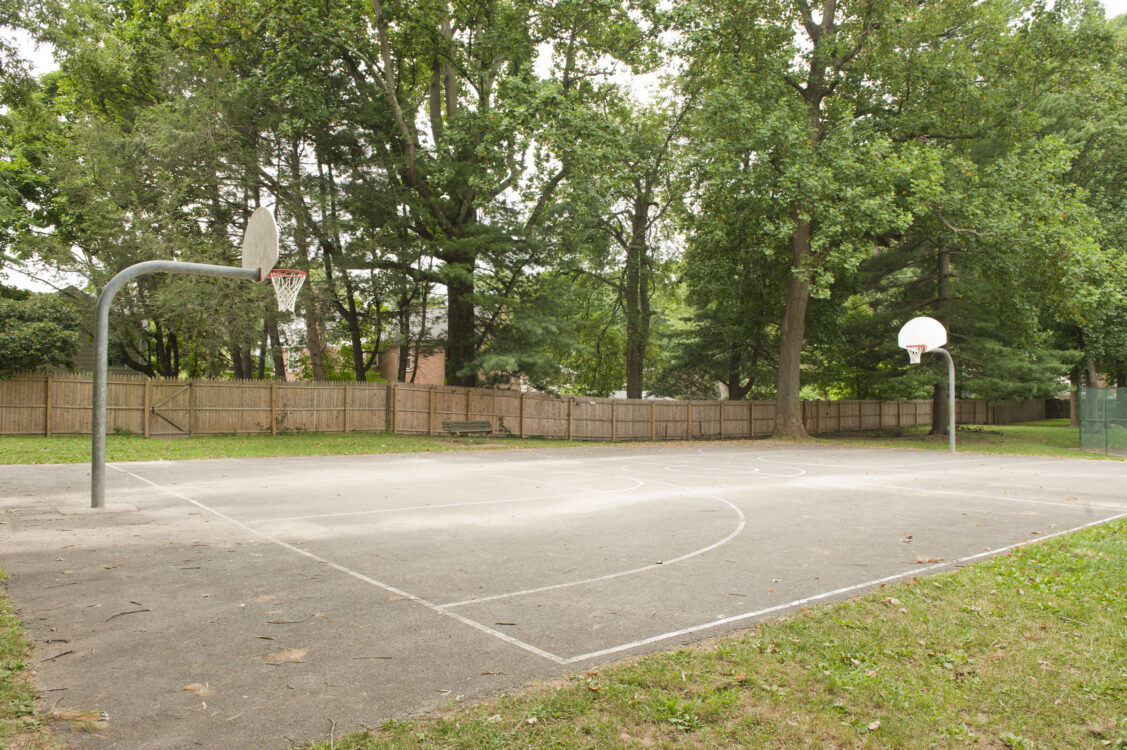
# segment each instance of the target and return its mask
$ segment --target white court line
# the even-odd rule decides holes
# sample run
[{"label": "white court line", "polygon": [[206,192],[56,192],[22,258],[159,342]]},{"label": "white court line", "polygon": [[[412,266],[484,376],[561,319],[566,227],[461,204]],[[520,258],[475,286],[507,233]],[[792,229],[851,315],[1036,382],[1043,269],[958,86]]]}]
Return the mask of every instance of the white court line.
[{"label": "white court line", "polygon": [[269,535],[181,493],[174,491],[110,463],[110,467],[172,496],[185,501],[257,537],[358,580],[419,604],[435,612],[510,644],[558,664],[566,663],[563,658],[458,614],[446,611],[442,607],[422,598],[329,560],[309,551],[288,543]]},{"label": "white court line", "polygon": [[773,460],[764,454],[755,458],[766,463],[785,466],[794,469],[799,469],[794,464],[799,464],[813,468],[832,468],[895,471],[923,469],[939,466],[954,464],[964,465],[973,464],[977,461],[982,461],[982,457],[947,459],[931,462],[906,463],[893,465],[883,464],[866,464],[844,460],[836,462],[830,462],[826,459],[794,460],[789,461]]},{"label": "white court line", "polygon": [[713,550],[729,542],[741,533],[746,526],[746,518],[743,512],[732,503],[718,496],[659,481],[658,483],[707,498],[714,499],[731,508],[736,513],[738,520],[736,528],[724,538],[706,546],[672,559],[663,561],[661,565],[648,565],[632,569],[580,580],[550,585],[485,597],[476,598],[438,605],[443,610],[456,607],[522,596],[609,580],[635,574],[663,569]]},{"label": "white court line", "polygon": [[[511,498],[495,500],[475,501],[434,505],[426,505],[324,514],[320,514],[263,519],[247,522],[253,524],[265,524],[283,522],[329,518],[337,518],[390,513],[405,512],[512,503],[520,503],[541,500],[551,500],[571,497],[573,494],[559,494],[557,495],[531,496],[522,498]],[[585,491],[598,495],[605,495],[629,492],[644,486],[644,481],[630,478],[637,483],[635,486],[613,490],[600,490],[581,488]]]},{"label": "white court line", "polygon": [[[936,570],[957,566],[980,559],[998,555],[1024,546],[1127,517],[1127,513],[1122,513],[1005,547],[960,558],[956,560],[920,567],[874,580],[837,589],[755,611],[732,616],[699,625],[668,632],[601,650],[564,658],[446,609],[447,605],[439,605],[348,568],[306,550],[273,537],[181,493],[177,492],[110,463],[111,468],[134,478],[167,494],[185,501],[257,537],[358,580],[404,598],[486,634],[557,664],[565,665],[622,652],[681,636],[707,631],[728,624],[771,614],[829,598],[911,576],[917,576]],[[662,482],[674,487],[678,485]]]},{"label": "white court line", "polygon": [[743,620],[760,617],[855,591],[877,586],[881,584],[946,568],[956,567],[984,558],[1000,555],[1018,548],[1127,517],[1127,512],[1116,515],[998,549],[967,556],[954,560],[913,569],[881,578],[833,590],[755,611],[732,616],[707,623],[661,634],[629,643],[567,658],[563,663],[571,664],[590,659],[602,657],[686,635],[697,633]]},{"label": "white court line", "polygon": [[871,487],[908,492],[915,492],[925,494],[939,494],[975,498],[982,498],[998,501],[1027,503],[1069,508],[1076,510],[1089,510],[1093,509],[1106,510],[1121,510],[1123,506],[1088,502],[1089,501],[1072,503],[1024,498],[1013,496],[1002,496],[979,493],[934,489],[921,486],[912,486],[908,487],[875,483],[858,482],[848,484],[847,487]]}]

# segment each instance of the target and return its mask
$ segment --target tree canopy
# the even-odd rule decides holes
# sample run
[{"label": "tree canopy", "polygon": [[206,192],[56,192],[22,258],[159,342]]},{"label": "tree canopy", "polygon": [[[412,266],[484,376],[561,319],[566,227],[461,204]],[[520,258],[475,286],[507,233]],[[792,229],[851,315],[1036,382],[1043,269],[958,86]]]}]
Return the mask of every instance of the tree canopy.
[{"label": "tree canopy", "polygon": [[83,279],[92,296],[126,265],[155,257],[233,264],[246,218],[257,205],[273,205],[282,231],[281,265],[310,272],[295,315],[277,313],[265,287],[190,277],[147,276],[121,294],[113,312],[114,348],[131,368],[153,375],[285,377],[287,364],[313,378],[374,378],[380,353],[399,348],[402,378],[410,351],[443,348],[449,385],[523,381],[548,391],[778,399],[778,434],[801,436],[800,397],[934,397],[941,402],[941,370],[905,367],[894,333],[910,316],[932,314],[948,326],[964,394],[998,399],[1057,393],[1066,379],[1127,376],[1126,284],[1127,19],[1104,20],[1100,6],[1084,0],[988,0],[921,3],[904,0],[693,0],[669,5],[648,0],[529,0],[284,2],[164,0],[13,3],[0,6],[0,26],[19,27],[55,48],[59,69],[36,78],[9,42],[0,43],[0,266],[44,265]]}]

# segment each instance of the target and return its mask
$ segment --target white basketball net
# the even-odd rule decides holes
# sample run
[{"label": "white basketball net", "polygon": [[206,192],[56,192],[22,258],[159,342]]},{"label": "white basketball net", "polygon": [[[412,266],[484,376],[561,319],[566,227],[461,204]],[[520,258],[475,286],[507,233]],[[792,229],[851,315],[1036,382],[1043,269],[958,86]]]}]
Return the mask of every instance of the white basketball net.
[{"label": "white basketball net", "polygon": [[278,310],[294,312],[297,295],[304,282],[307,275],[305,271],[290,269],[275,269],[268,274],[274,288],[278,304]]},{"label": "white basketball net", "polygon": [[918,364],[921,360],[921,356],[925,349],[925,345],[908,345],[904,347],[908,352],[910,364]]}]

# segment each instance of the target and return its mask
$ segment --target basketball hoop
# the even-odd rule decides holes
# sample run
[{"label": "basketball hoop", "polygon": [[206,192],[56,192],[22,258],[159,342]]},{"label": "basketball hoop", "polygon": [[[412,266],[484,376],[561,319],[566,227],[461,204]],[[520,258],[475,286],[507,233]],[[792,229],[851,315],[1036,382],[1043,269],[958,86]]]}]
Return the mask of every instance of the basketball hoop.
[{"label": "basketball hoop", "polygon": [[297,295],[305,280],[307,272],[295,269],[273,269],[267,276],[273,285],[277,299],[279,311],[294,311]]},{"label": "basketball hoop", "polygon": [[921,361],[921,354],[926,350],[926,345],[920,344],[908,345],[904,347],[909,353],[909,364],[919,364]]}]

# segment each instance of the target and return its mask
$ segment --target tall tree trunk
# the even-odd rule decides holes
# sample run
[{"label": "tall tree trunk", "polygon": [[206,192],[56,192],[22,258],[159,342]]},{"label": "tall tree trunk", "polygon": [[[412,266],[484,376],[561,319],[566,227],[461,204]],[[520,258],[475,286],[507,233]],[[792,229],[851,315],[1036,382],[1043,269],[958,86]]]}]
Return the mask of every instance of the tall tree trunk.
[{"label": "tall tree trunk", "polygon": [[231,361],[233,373],[235,379],[243,379],[248,378],[243,367],[243,360],[241,348],[237,343],[232,343],[230,346]]},{"label": "tall tree trunk", "polygon": [[1075,365],[1070,373],[1070,428],[1080,428],[1080,394],[1081,376],[1080,365]]},{"label": "tall tree trunk", "polygon": [[276,316],[272,311],[267,318],[267,326],[273,362],[274,374],[276,380],[286,380],[286,366],[284,352],[280,339]]},{"label": "tall tree trunk", "polygon": [[804,262],[810,250],[811,222],[799,220],[797,209],[794,213],[795,223],[792,274],[789,284],[787,302],[780,328],[780,353],[777,386],[776,413],[774,436],[795,439],[800,439],[808,437],[802,418],[800,397],[801,381],[801,358],[804,336],[805,317],[809,298],[810,282],[805,275]]},{"label": "tall tree trunk", "polygon": [[[324,348],[321,335],[322,317],[313,282],[307,278],[307,293],[301,297],[304,301],[303,311],[306,328],[306,343],[312,375],[315,381],[326,381],[323,359]],[[293,212],[294,226],[294,244],[299,256],[305,263],[309,263],[309,237],[305,214],[301,209]],[[288,156],[292,185],[296,195],[302,196],[301,149],[300,138],[293,138]]]},{"label": "tall tree trunk", "polygon": [[326,378],[323,361],[323,346],[320,333],[321,317],[313,290],[309,288],[309,294],[305,295],[305,304],[306,340],[309,359],[314,380],[323,382]]},{"label": "tall tree trunk", "polygon": [[644,194],[639,200],[643,205],[636,203],[630,242],[627,247],[624,299],[626,320],[625,364],[626,374],[626,397],[633,399],[642,399],[644,358],[648,342],[648,299],[643,264],[646,253],[645,226],[649,194]]},{"label": "tall tree trunk", "polygon": [[268,321],[264,321],[262,335],[260,344],[256,379],[265,381],[265,372],[267,349],[269,342],[269,325]]},{"label": "tall tree trunk", "polygon": [[364,355],[362,331],[360,325],[360,317],[356,305],[355,292],[346,272],[344,277],[347,300],[347,305],[345,318],[348,324],[352,346],[353,364],[355,379],[359,382],[366,382],[366,374],[368,367]]},{"label": "tall tree trunk", "polygon": [[[941,245],[938,252],[937,261],[937,300],[936,307],[939,319],[947,330],[950,331],[950,321],[949,308],[951,300],[950,287],[950,251]],[[933,387],[933,418],[929,435],[946,435],[948,431],[949,419],[947,413],[948,400],[946,379],[940,379]]]},{"label": "tall tree trunk", "polygon": [[474,291],[474,261],[472,257],[462,257],[457,259],[452,258],[447,261],[447,265],[456,269],[447,284],[448,296],[448,308],[447,321],[448,325],[445,370],[447,384],[463,387],[473,387],[477,385],[477,373],[471,371],[463,372],[473,360],[476,334],[474,309],[472,298]]}]

